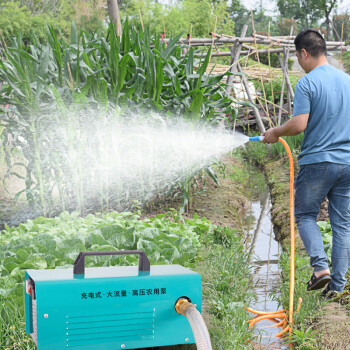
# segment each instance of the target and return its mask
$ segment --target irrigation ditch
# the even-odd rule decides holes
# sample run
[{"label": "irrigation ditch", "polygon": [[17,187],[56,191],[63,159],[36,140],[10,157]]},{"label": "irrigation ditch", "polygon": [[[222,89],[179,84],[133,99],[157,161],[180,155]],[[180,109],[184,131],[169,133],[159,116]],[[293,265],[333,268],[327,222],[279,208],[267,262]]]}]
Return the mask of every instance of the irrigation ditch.
[{"label": "irrigation ditch", "polygon": [[[287,156],[258,156],[256,150],[249,148],[236,152],[235,156],[222,159],[225,166],[225,175],[219,175],[220,187],[208,182],[206,191],[196,194],[193,199],[193,206],[185,216],[191,217],[195,215],[204,216],[215,224],[229,227],[241,233],[247,248],[253,244],[261,249],[260,263],[257,259],[246,268],[249,283],[257,299],[251,298],[251,305],[259,309],[275,311],[278,306],[288,307],[289,293],[289,257],[288,252],[290,243],[289,214],[289,171]],[[319,292],[306,293],[306,284],[311,273],[308,258],[297,232],[296,241],[296,272],[295,305],[299,297],[303,298],[302,308],[295,316],[296,335],[292,338],[296,349],[314,350],[349,349],[348,335],[350,330],[349,308],[340,301],[326,302],[322,299]],[[234,326],[231,322],[226,323],[207,311],[212,303],[212,277],[208,271],[213,263],[212,253],[206,245],[201,253],[202,259],[194,268],[202,274],[205,303],[209,304],[205,309],[205,316],[213,336],[212,343],[218,345],[217,349],[282,349],[285,345],[278,342],[262,328],[257,335],[258,341],[254,344],[230,344],[227,335]],[[323,203],[318,220],[327,220],[327,204]],[[223,244],[218,249],[222,251],[222,261],[215,264],[224,264],[228,247]],[[254,233],[259,232],[264,238],[263,247],[258,241],[254,242]],[[262,258],[270,250],[270,260]],[[232,292],[231,299],[235,303],[236,293]],[[223,243],[228,237],[220,237]],[[183,349],[194,349],[189,346],[184,346]],[[154,208],[157,214],[160,208]],[[172,206],[177,203],[167,203]],[[246,239],[251,235],[252,240]],[[267,277],[270,283],[266,284]]]},{"label": "irrigation ditch", "polygon": [[[300,238],[296,229],[296,270],[295,303],[299,297],[303,298],[302,308],[295,318],[295,327],[301,331],[299,339],[295,339],[302,349],[349,349],[349,344],[348,337],[350,329],[350,315],[348,303],[348,292],[345,290],[344,297],[329,303],[324,301],[320,296],[320,292],[306,293],[306,284],[311,274],[311,269],[309,265],[309,260]],[[276,157],[259,156],[257,150],[260,145],[254,145],[247,150],[246,156],[257,161],[258,165],[264,174],[269,188],[272,200],[271,219],[273,223],[277,239],[282,245],[284,251],[287,251],[290,244],[289,227],[288,220],[286,219],[289,215],[289,200],[288,196],[289,186],[289,173],[287,157],[283,155]],[[282,272],[281,299],[285,301],[288,297],[289,280],[289,269],[288,254],[282,254],[281,258]],[[321,207],[317,221],[328,221],[327,203],[325,200]],[[297,165],[295,156],[295,171],[297,174]],[[346,290],[350,289],[348,284]]]}]

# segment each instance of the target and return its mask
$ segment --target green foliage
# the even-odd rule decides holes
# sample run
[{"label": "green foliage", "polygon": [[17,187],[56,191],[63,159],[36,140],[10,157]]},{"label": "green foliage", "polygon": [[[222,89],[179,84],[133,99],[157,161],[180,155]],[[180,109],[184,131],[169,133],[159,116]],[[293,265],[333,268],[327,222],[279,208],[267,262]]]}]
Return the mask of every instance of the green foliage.
[{"label": "green foliage", "polygon": [[[279,11],[282,18],[289,19],[293,18],[299,23],[301,24],[301,28],[294,28],[294,30],[298,31],[302,28],[305,29],[310,27],[316,24],[318,20],[322,18],[323,14],[322,10],[320,8],[320,0],[300,0],[290,0],[286,1],[282,0],[277,0],[277,6]],[[290,24],[288,32],[286,28],[284,29],[281,28],[284,34],[281,35],[289,35],[290,31]],[[282,20],[282,26],[284,26]],[[287,22],[284,23],[287,25]]]},{"label": "green foliage", "polygon": [[343,13],[345,14],[334,15],[333,17],[333,21],[334,27],[337,32],[339,36],[339,38],[337,37],[338,40],[341,39],[344,41],[348,41],[350,38],[350,14],[348,13]]},{"label": "green foliage", "polygon": [[249,142],[246,146],[242,151],[243,155],[247,158],[253,160],[257,162],[257,164],[260,164],[266,161],[266,160],[269,156],[269,151],[267,146],[261,142]]},{"label": "green foliage", "polygon": [[20,7],[19,2],[7,2],[2,6],[0,16],[0,23],[1,33],[6,42],[10,43],[11,39],[20,33],[22,34],[22,38],[25,42],[29,42],[33,32],[40,40],[46,38],[46,25],[52,25],[56,27],[60,27],[65,33],[68,28],[68,22],[60,18],[56,18],[46,14],[40,14],[33,16],[30,10],[25,6]]},{"label": "green foliage", "polygon": [[350,71],[350,51],[346,51],[341,53],[340,56],[341,61],[344,67],[344,69],[349,75]]},{"label": "green foliage", "polygon": [[193,0],[185,0],[173,3],[172,6],[166,7],[161,4],[148,0],[134,0],[126,4],[121,6],[121,10],[125,17],[130,17],[136,15],[135,22],[140,26],[139,10],[141,13],[144,26],[149,26],[152,32],[163,33],[165,28],[166,37],[181,32],[185,34],[190,33],[192,24],[192,37],[209,37],[209,32],[213,32],[216,24],[216,33],[233,34],[234,28],[234,22],[230,19],[226,1],[219,1],[213,4],[208,0],[201,1]]},{"label": "green foliage", "polygon": [[[140,32],[126,21],[124,24],[123,35],[120,39],[111,24],[106,38],[94,34],[90,37],[83,31],[77,31],[75,24],[72,25],[70,42],[58,36],[52,27],[47,28],[46,38],[41,43],[36,36],[32,36],[27,46],[23,45],[21,36],[17,37],[7,51],[1,53],[7,58],[0,62],[0,77],[4,82],[1,90],[0,104],[10,104],[10,109],[0,108],[0,114],[5,124],[3,142],[8,170],[6,177],[13,175],[25,180],[26,189],[16,194],[17,199],[23,192],[31,205],[39,205],[44,215],[57,212],[57,210],[75,209],[85,213],[84,197],[87,191],[87,186],[79,176],[84,170],[84,161],[90,161],[81,156],[72,169],[65,173],[70,174],[66,179],[62,177],[61,169],[66,169],[67,160],[72,155],[83,151],[85,142],[79,134],[79,125],[87,123],[92,125],[124,118],[119,105],[127,113],[127,107],[134,101],[140,110],[158,109],[164,113],[179,115],[195,122],[201,119],[216,123],[225,112],[235,114],[231,99],[225,94],[225,85],[219,82],[224,75],[210,76],[206,72],[209,60],[210,48],[206,58],[201,60],[192,48],[181,58],[181,48],[177,42],[181,34],[171,38],[166,47],[160,40],[159,36],[153,38],[148,31]],[[13,147],[21,147],[25,161],[20,164],[15,163],[5,143],[8,135],[14,136]],[[97,118],[92,119],[84,112],[84,108],[97,108],[101,108]],[[59,142],[53,130],[64,127],[65,142]],[[61,203],[58,207],[53,194],[55,187],[59,192]],[[47,144],[51,145],[57,154],[53,158],[47,151]],[[15,165],[20,165],[25,175],[13,171]],[[101,210],[108,202],[104,193],[100,197],[103,204]],[[108,141],[98,139],[96,147]],[[154,49],[150,48],[153,41]]]},{"label": "green foliage", "polygon": [[93,0],[88,1],[82,0],[78,0],[73,2],[69,0],[54,0],[50,1],[36,0],[33,1],[25,0],[19,1],[6,1],[1,5],[0,22],[1,33],[5,41],[10,44],[13,37],[17,37],[21,33],[22,37],[25,42],[29,42],[32,35],[36,35],[40,41],[46,39],[46,26],[50,26],[57,28],[61,35],[67,37],[70,33],[70,24],[73,18],[76,22],[78,27],[88,31],[104,33],[106,30],[104,22],[106,18],[106,12],[104,5],[101,1]]},{"label": "green foliage", "polygon": [[242,307],[251,304],[254,297],[252,288],[251,273],[249,266],[249,254],[244,249],[240,242],[240,236],[233,230],[226,227],[217,227],[212,231],[203,237],[206,251],[204,258],[206,258],[205,271],[200,271],[202,275],[203,281],[206,281],[203,292],[206,303],[206,311],[210,316],[210,322],[213,326],[211,333],[212,344],[215,344],[215,349],[251,349],[252,346],[249,341],[252,335],[247,322],[250,316]]},{"label": "green foliage", "polygon": [[[295,19],[290,19],[284,18],[279,22],[278,23],[279,33],[281,36],[285,36],[296,35],[298,31],[298,27],[297,22]],[[292,33],[291,34],[291,29],[293,29]]]},{"label": "green foliage", "polygon": [[[270,81],[267,81],[263,82],[266,95],[267,95],[267,99],[272,102],[277,102],[278,106],[280,100],[282,89],[283,77],[281,74],[272,80],[272,87]],[[289,77],[293,90],[295,90],[295,87],[299,78],[295,75],[289,74]],[[255,82],[255,84],[256,88],[261,89],[261,83],[262,82],[259,81]],[[284,100],[287,96],[287,92],[286,83],[285,81],[284,94]],[[293,64],[293,62],[290,58],[288,61],[288,65]]]},{"label": "green foliage", "polygon": [[325,252],[327,256],[329,263],[331,263],[332,242],[332,229],[329,221],[318,221],[317,223],[320,229],[322,236]]},{"label": "green foliage", "polygon": [[[146,252],[152,264],[180,264],[188,266],[193,263],[200,245],[199,240],[200,235],[209,234],[214,228],[207,220],[196,217],[176,222],[165,214],[149,219],[140,220],[138,215],[131,213],[118,213],[114,212],[104,215],[89,215],[84,218],[78,217],[77,213],[69,214],[65,212],[53,219],[48,219],[41,217],[26,222],[16,227],[7,227],[0,235],[0,242],[2,249],[0,253],[0,347],[13,346],[18,342],[24,346],[28,341],[28,337],[23,337],[24,304],[23,291],[24,269],[52,269],[66,267],[71,267],[79,252],[88,251],[132,250],[140,249]],[[86,266],[137,265],[137,256],[128,256],[103,257],[95,256],[86,260]],[[30,349],[34,349],[34,344],[30,341]]]},{"label": "green foliage", "polygon": [[293,328],[293,333],[291,337],[288,337],[288,339],[286,342],[290,343],[290,342],[294,344],[295,347],[296,345],[298,349],[303,350],[309,350],[316,349],[317,348],[312,345],[315,344],[315,335],[313,330],[311,326],[305,330],[305,328],[300,329],[302,330],[294,329]]},{"label": "green foliage", "polygon": [[[271,53],[270,56],[270,63],[271,67],[276,67],[280,68],[280,63],[278,58],[277,53]],[[260,62],[266,65],[269,65],[269,59],[268,54],[259,54],[259,56]],[[288,58],[288,69],[291,70],[294,62],[291,58]],[[284,56],[282,53],[281,56],[282,60],[284,60]]]},{"label": "green foliage", "polygon": [[[317,292],[311,293],[306,293],[306,283],[310,278],[312,270],[309,264],[309,258],[305,256],[301,256],[296,251],[295,260],[295,277],[294,300],[294,313],[293,332],[292,339],[302,348],[311,350],[314,342],[315,336],[313,332],[309,330],[309,324],[311,320],[320,314],[320,307],[324,303]],[[281,291],[280,297],[278,299],[279,302],[284,308],[289,309],[289,297],[290,275],[290,256],[288,252],[283,252],[281,256],[280,263],[282,267],[283,275],[283,279],[280,291]],[[302,298],[302,304],[300,310],[297,312],[295,311],[299,302],[299,298]],[[309,346],[308,348],[303,346]]]}]

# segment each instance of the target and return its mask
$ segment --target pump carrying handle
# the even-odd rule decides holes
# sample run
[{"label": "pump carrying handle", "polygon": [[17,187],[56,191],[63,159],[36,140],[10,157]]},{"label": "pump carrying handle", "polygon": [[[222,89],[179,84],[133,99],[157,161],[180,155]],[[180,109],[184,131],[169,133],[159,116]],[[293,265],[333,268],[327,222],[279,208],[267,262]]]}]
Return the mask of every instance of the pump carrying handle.
[{"label": "pump carrying handle", "polygon": [[85,256],[93,256],[116,255],[130,255],[139,254],[139,271],[150,272],[150,262],[145,252],[138,250],[123,250],[121,251],[103,251],[93,252],[89,251],[85,252],[80,252],[74,263],[73,270],[74,275],[84,275],[85,271]]}]

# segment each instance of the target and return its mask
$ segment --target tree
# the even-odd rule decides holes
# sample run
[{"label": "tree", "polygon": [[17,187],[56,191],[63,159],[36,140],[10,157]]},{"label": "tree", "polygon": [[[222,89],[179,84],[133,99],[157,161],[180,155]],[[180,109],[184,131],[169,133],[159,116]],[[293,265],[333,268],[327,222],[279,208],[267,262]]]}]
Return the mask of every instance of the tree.
[{"label": "tree", "polygon": [[331,13],[336,6],[338,1],[336,0],[312,0],[318,3],[319,9],[323,11],[325,19],[325,22],[321,24],[321,28],[325,23],[326,27],[326,36],[327,40],[330,40],[331,21],[330,17]]},{"label": "tree", "polygon": [[284,18],[289,19],[294,19],[298,21],[301,25],[301,29],[305,29],[310,27],[316,24],[318,20],[322,18],[323,12],[318,5],[319,0],[277,0],[277,6],[281,16],[280,22],[282,23]]},{"label": "tree", "polygon": [[152,32],[162,33],[165,26],[166,36],[169,38],[171,34],[175,35],[181,32],[185,35],[190,32],[192,27],[192,37],[208,37],[209,33],[214,31],[216,21],[216,33],[234,34],[235,23],[229,15],[228,6],[228,2],[225,0],[212,1],[208,0],[190,0],[174,1],[167,5],[156,3],[152,0],[132,0],[127,3],[122,3],[121,8],[123,18],[127,17],[140,23],[139,12],[141,13],[144,26],[149,26]]},{"label": "tree", "polygon": [[350,17],[349,13],[343,13],[345,14],[334,15],[333,17],[333,21],[334,29],[337,33],[337,38],[339,35],[339,38],[337,39],[348,40],[350,39]]},{"label": "tree", "polygon": [[283,20],[277,24],[279,29],[279,34],[283,36],[289,36],[291,31],[292,26],[293,27],[293,31],[292,35],[294,35],[297,31],[297,23],[295,19],[289,19],[283,18]]},{"label": "tree", "polygon": [[251,22],[251,15],[249,10],[242,5],[240,0],[232,0],[228,9],[228,10],[230,14],[230,18],[234,21],[235,25],[235,29],[236,35],[240,34],[242,30],[244,25],[249,22]]},{"label": "tree", "polygon": [[108,12],[113,24],[115,25],[116,29],[117,36],[121,36],[121,24],[119,10],[118,1],[116,0],[107,0]]}]

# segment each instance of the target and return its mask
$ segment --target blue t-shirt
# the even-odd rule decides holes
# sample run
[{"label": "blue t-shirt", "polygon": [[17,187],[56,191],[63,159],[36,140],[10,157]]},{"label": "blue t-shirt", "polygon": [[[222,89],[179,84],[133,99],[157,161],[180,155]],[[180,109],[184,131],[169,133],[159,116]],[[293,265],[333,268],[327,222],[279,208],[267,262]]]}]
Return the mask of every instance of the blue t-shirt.
[{"label": "blue t-shirt", "polygon": [[306,113],[310,113],[307,126],[304,132],[304,137],[301,148],[301,152],[298,158],[298,163],[301,165],[323,162],[329,162],[341,164],[350,164],[350,76],[328,64],[317,67],[299,80],[295,88],[294,109],[293,116]]}]

